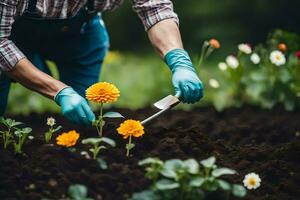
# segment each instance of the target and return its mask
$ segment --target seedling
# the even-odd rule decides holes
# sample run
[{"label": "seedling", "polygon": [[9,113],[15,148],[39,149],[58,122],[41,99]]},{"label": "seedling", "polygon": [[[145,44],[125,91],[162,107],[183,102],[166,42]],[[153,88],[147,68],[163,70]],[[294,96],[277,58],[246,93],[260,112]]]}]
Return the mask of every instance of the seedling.
[{"label": "seedling", "polygon": [[82,144],[89,145],[93,146],[91,147],[93,148],[89,149],[93,156],[92,156],[95,161],[98,157],[98,153],[99,154],[101,150],[109,148],[106,145],[113,147],[117,146],[116,145],[115,141],[109,138],[103,137],[100,138],[89,138],[82,140]]},{"label": "seedling", "polygon": [[139,166],[147,166],[145,176],[153,182],[152,186],[150,189],[134,194],[131,200],[151,199],[162,200],[171,200],[175,199],[180,200],[198,200],[205,199],[209,193],[216,192],[219,188],[226,192],[227,199],[229,199],[230,195],[231,194],[237,197],[243,197],[246,195],[246,191],[243,186],[229,183],[219,178],[224,175],[232,175],[236,173],[234,170],[227,168],[218,168],[215,164],[215,158],[211,157],[198,163],[195,159],[190,159],[184,160],[174,159],[168,160],[164,162],[156,158],[148,158],[139,162]]},{"label": "seedling", "polygon": [[33,139],[33,136],[29,137],[29,135],[32,131],[32,129],[30,128],[21,128],[23,129],[19,129],[14,132],[16,133],[14,133],[17,138],[14,143],[14,149],[16,154],[20,154],[22,153],[22,149],[23,145],[25,142],[27,138],[32,139]]},{"label": "seedling", "polygon": [[8,118],[6,119],[2,117],[0,119],[0,124],[1,124],[7,129],[4,131],[0,131],[0,132],[2,136],[4,148],[5,150],[8,146],[8,145],[14,142],[14,131],[16,131],[18,126],[24,124],[21,122],[16,122],[15,120]]},{"label": "seedling", "polygon": [[93,198],[89,198],[88,195],[88,190],[86,186],[79,184],[74,184],[76,185],[71,185],[68,190],[68,195],[70,200],[93,200]]},{"label": "seedling", "polygon": [[61,126],[57,126],[55,129],[54,125],[57,123],[55,123],[55,119],[51,117],[47,119],[47,124],[49,127],[48,131],[45,134],[45,142],[48,143],[50,142],[53,136],[53,134],[60,130],[63,127]]}]

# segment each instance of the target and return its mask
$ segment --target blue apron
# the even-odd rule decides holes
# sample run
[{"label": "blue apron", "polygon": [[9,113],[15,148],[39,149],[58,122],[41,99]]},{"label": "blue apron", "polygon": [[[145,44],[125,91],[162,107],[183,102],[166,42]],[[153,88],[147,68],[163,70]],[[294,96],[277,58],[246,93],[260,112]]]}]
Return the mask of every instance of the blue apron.
[{"label": "blue apron", "polygon": [[[14,22],[10,38],[16,45],[35,66],[46,73],[51,74],[44,60],[50,60],[55,62],[58,68],[60,80],[71,87],[84,97],[86,88],[98,81],[101,67],[104,58],[108,50],[109,44],[109,37],[101,17],[94,9],[94,4],[93,0],[89,0],[86,6],[80,10],[77,14],[66,19],[44,19],[38,16],[36,12],[36,6],[37,0],[30,0],[27,8],[23,15]],[[0,116],[4,113],[6,106],[11,80],[6,76],[3,73],[0,78]]]}]

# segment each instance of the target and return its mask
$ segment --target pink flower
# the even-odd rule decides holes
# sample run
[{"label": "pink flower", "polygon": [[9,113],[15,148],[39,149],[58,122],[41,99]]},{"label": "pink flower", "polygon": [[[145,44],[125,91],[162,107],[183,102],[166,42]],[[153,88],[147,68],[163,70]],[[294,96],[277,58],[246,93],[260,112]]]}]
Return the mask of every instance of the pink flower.
[{"label": "pink flower", "polygon": [[298,51],[294,54],[296,55],[299,60],[300,58],[300,51]]}]

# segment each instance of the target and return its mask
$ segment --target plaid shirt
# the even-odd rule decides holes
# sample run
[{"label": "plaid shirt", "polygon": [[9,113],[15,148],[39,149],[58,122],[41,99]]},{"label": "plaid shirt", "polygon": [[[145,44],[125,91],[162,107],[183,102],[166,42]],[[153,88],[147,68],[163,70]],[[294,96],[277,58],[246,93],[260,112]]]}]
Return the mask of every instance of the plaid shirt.
[{"label": "plaid shirt", "polygon": [[[16,65],[18,61],[25,57],[24,55],[12,41],[8,39],[11,33],[12,25],[14,22],[15,18],[21,16],[27,8],[29,0],[0,0],[0,71],[9,71]],[[132,0],[134,10],[138,15],[142,21],[146,30],[150,28],[158,22],[165,19],[172,18],[178,23],[177,15],[173,11],[173,5],[171,0]],[[75,15],[86,4],[87,0],[37,0],[37,4],[36,8],[39,16],[44,18],[59,19],[64,19]],[[95,9],[100,12],[111,10],[115,8],[121,4],[123,0],[95,0]]]}]

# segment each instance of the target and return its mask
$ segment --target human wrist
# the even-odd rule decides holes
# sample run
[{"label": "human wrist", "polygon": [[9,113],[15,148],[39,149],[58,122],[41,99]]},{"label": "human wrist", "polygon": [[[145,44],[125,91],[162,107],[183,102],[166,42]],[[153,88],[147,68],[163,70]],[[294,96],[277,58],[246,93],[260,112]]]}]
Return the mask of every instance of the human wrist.
[{"label": "human wrist", "polygon": [[195,70],[191,61],[189,54],[183,49],[181,49],[177,48],[179,49],[174,49],[169,51],[165,56],[164,59],[166,63],[172,72],[173,73],[177,68],[182,67],[192,71],[195,72]]}]

